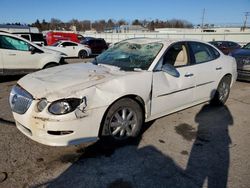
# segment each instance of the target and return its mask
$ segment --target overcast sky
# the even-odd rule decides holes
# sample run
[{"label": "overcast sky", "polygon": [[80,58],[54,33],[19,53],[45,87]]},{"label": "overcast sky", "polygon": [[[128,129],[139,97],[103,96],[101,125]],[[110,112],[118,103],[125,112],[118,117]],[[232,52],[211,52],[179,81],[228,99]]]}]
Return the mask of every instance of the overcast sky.
[{"label": "overcast sky", "polygon": [[[218,24],[222,23],[243,24],[244,18],[244,12],[250,12],[250,0],[57,0],[1,0],[0,7],[0,23],[8,23],[19,22],[29,24],[35,22],[36,19],[50,21],[51,18],[57,18],[63,21],[68,21],[72,19],[85,20],[92,20],[109,19],[109,18],[117,20],[122,19],[129,21],[136,19],[145,19],[149,20],[158,19],[164,20],[177,19],[181,19],[186,20],[194,24],[200,24],[202,19],[203,10],[205,7],[205,12],[204,23],[213,23]],[[248,23],[250,23],[250,17],[249,15]]]}]

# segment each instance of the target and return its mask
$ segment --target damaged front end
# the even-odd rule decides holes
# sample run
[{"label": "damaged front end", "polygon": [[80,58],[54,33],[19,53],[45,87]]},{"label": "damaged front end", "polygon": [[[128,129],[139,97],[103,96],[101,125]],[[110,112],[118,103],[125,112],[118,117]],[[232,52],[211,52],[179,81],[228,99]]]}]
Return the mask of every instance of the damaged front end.
[{"label": "damaged front end", "polygon": [[[93,127],[87,126],[89,122],[93,122],[95,117],[94,116],[88,117],[90,112],[92,115],[92,111],[87,112],[86,109],[88,105],[87,97],[85,96],[77,98],[65,98],[53,101],[54,102],[49,101],[45,98],[37,99],[35,98],[20,86],[16,84],[12,89],[9,100],[10,105],[13,112],[14,117],[16,121],[16,125],[19,130],[27,136],[36,141],[42,143],[46,145],[57,146],[63,146],[71,144],[77,144],[83,142],[92,142],[98,139],[98,127],[92,126]],[[97,116],[101,114],[103,113],[98,113]]]}]

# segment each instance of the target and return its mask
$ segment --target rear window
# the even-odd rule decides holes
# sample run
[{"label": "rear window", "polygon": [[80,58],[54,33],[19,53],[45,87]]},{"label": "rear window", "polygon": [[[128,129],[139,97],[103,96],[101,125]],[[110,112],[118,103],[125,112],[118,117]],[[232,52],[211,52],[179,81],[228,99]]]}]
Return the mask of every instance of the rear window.
[{"label": "rear window", "polygon": [[32,41],[43,41],[44,39],[43,40],[43,35],[38,33],[35,33],[31,34]]}]

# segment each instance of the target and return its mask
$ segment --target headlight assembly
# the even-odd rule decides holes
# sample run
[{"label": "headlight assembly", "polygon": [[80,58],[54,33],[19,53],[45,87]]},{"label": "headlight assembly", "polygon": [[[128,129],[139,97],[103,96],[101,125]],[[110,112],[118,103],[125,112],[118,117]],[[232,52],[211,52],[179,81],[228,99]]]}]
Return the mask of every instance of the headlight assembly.
[{"label": "headlight assembly", "polygon": [[[87,104],[86,97],[85,97],[81,99],[77,98],[73,98],[63,99],[52,102],[48,108],[48,111],[53,114],[56,115],[61,115],[69,113],[73,111],[82,103]],[[87,108],[85,104],[83,108]],[[82,109],[82,110],[83,111],[85,109]]]}]

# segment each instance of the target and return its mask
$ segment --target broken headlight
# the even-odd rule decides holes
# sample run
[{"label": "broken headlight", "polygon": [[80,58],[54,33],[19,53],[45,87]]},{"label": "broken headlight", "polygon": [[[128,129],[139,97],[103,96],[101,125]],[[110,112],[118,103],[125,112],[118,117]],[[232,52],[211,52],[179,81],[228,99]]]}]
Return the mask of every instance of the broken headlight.
[{"label": "broken headlight", "polygon": [[[81,99],[77,98],[73,98],[63,99],[55,101],[54,102],[50,104],[49,109],[48,107],[49,112],[55,115],[61,115],[69,113],[73,111],[79,106],[81,105],[83,109],[82,109],[83,111],[86,106],[87,103],[86,98],[86,97],[85,97]],[[84,103],[84,105],[83,106],[80,104]]]}]

